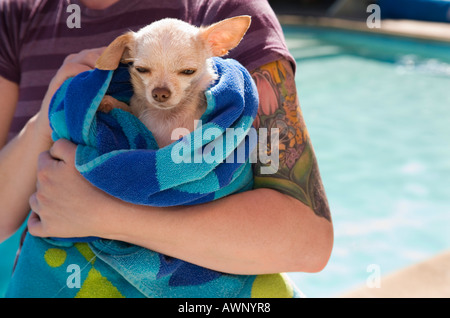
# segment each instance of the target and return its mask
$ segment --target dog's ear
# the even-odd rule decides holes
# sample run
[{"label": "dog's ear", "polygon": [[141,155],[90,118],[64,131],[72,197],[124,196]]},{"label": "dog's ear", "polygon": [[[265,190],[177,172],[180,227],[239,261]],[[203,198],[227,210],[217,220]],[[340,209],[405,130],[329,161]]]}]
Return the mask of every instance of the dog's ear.
[{"label": "dog's ear", "polygon": [[213,55],[216,56],[222,56],[227,54],[229,50],[230,50],[237,46],[250,26],[251,20],[251,16],[239,16],[227,19],[226,19],[216,23],[208,27],[202,27],[200,30],[200,35],[210,48]]},{"label": "dog's ear", "polygon": [[130,48],[134,40],[134,36],[133,32],[128,32],[116,38],[103,52],[101,56],[97,59],[95,67],[102,70],[115,70],[119,65],[120,61],[126,61],[131,58],[130,52]]}]

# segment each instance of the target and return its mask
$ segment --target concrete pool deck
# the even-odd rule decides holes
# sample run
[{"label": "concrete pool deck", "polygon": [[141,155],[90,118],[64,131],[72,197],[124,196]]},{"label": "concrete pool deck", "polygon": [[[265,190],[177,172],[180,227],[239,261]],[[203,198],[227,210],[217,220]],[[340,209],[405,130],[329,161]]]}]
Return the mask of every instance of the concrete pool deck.
[{"label": "concrete pool deck", "polygon": [[446,251],[427,260],[410,266],[388,275],[381,277],[380,288],[370,288],[366,286],[362,286],[355,290],[347,293],[341,296],[343,298],[450,298],[450,251]]},{"label": "concrete pool deck", "polygon": [[[380,288],[370,288],[366,286],[362,286],[352,291],[339,296],[343,298],[450,298],[450,250],[439,254],[427,260],[407,267],[381,277],[381,281]],[[283,15],[278,15],[281,24],[286,25],[294,25],[333,28],[344,30],[366,32],[371,33],[405,37],[414,39],[450,43],[450,24],[419,21],[401,20],[381,20],[381,28],[369,28],[364,19],[355,20],[351,19],[346,19],[324,16]]]}]

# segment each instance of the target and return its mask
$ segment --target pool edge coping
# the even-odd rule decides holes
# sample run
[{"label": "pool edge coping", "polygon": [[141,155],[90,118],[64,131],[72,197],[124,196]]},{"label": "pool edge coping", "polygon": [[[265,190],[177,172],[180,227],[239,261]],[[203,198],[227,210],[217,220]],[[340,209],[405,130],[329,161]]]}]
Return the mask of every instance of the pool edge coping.
[{"label": "pool edge coping", "polygon": [[366,21],[354,20],[321,16],[307,16],[280,14],[277,17],[282,25],[294,25],[332,28],[369,33],[395,36],[434,41],[450,43],[450,24],[434,22],[407,20],[398,20],[382,19],[380,28],[368,28]]}]

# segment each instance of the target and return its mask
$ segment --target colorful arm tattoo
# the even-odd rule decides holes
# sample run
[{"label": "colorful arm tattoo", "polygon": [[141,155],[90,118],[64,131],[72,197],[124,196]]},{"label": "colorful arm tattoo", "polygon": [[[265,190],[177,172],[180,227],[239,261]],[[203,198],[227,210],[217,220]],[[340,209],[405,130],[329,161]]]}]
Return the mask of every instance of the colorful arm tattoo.
[{"label": "colorful arm tattoo", "polygon": [[[265,65],[253,71],[252,76],[257,86],[260,99],[260,103],[257,117],[254,123],[255,128],[266,128],[269,135],[273,128],[278,128],[278,146],[279,158],[278,169],[270,174],[263,174],[261,169],[266,163],[258,161],[254,165],[254,172],[255,188],[271,188],[296,198],[308,206],[319,216],[331,221],[328,203],[321,179],[316,158],[302,115],[297,95],[294,73],[288,61],[280,60]],[[269,145],[268,152],[273,151],[277,145]]]}]

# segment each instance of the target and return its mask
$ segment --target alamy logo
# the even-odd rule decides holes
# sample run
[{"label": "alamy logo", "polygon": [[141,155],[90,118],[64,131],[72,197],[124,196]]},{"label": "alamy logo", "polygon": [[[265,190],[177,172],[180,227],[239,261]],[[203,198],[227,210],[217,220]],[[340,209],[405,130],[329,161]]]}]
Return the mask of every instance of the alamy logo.
[{"label": "alamy logo", "polygon": [[67,277],[66,283],[67,287],[73,289],[71,288],[75,288],[79,289],[81,286],[81,270],[79,265],[75,264],[70,264],[67,268],[66,272],[71,274]]},{"label": "alamy logo", "polygon": [[373,28],[381,28],[381,10],[379,5],[374,4],[370,4],[367,8],[366,13],[371,13],[368,17],[366,21],[367,27],[372,29]]},{"label": "alamy logo", "polygon": [[371,264],[367,266],[367,271],[369,274],[368,278],[367,276],[366,284],[368,288],[381,288],[381,267],[377,264]]},{"label": "alamy logo", "polygon": [[[202,120],[196,120],[195,125],[196,129],[192,135],[186,128],[177,128],[173,130],[171,140],[177,140],[179,135],[185,135],[178,143],[174,145],[171,151],[171,158],[174,163],[222,163],[226,154],[225,163],[234,163],[236,157],[236,163],[245,163],[247,147],[243,141],[236,148],[236,141],[238,137],[247,135],[248,141],[248,148],[253,150],[249,155],[249,163],[255,163],[259,160],[261,164],[260,174],[272,174],[278,172],[279,162],[279,128],[271,128],[269,133],[268,128],[259,128],[258,131],[252,126],[246,134],[243,128],[227,128],[224,135],[221,129],[212,127],[202,130]],[[207,143],[201,152],[196,152],[191,156],[191,149],[200,149],[205,140]],[[236,150],[236,156],[233,154]]]},{"label": "alamy logo", "polygon": [[75,4],[71,4],[67,6],[66,11],[66,12],[70,14],[66,20],[66,23],[67,27],[71,29],[76,28],[81,28],[81,10],[79,5]]}]

